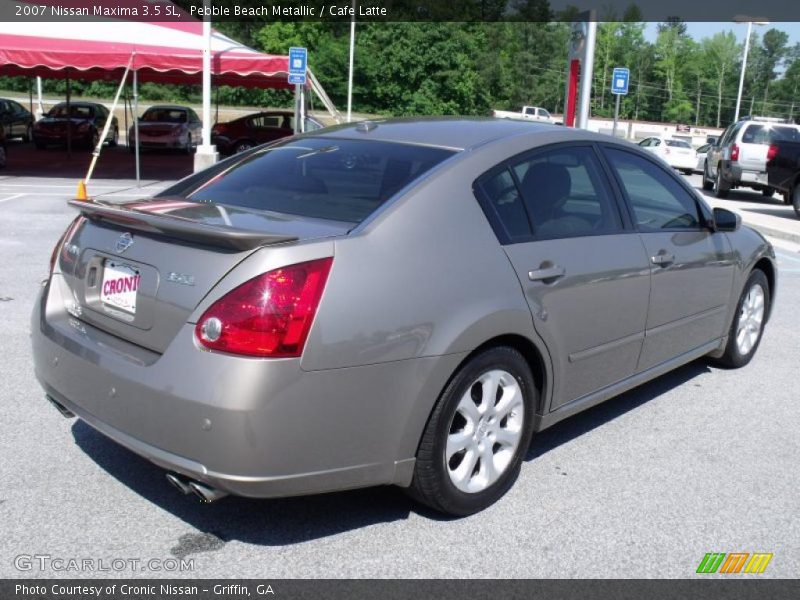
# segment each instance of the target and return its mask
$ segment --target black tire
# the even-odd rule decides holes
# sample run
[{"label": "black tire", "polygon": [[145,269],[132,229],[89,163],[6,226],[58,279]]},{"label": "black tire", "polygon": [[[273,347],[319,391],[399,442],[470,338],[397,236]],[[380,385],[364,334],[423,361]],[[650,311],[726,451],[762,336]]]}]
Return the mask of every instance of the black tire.
[{"label": "black tire", "polygon": [[[736,306],[736,311],[729,332],[724,354],[719,358],[711,360],[717,365],[726,368],[738,368],[747,365],[755,354],[763,336],[764,325],[770,310],[770,291],[767,278],[763,271],[755,268],[748,277]],[[763,316],[756,341],[747,352],[741,352],[736,339],[740,321],[744,315],[743,306],[749,293],[754,286],[760,286],[764,296],[764,309]]]},{"label": "black tire", "polygon": [[117,147],[119,142],[119,131],[117,127],[116,126],[113,130],[112,137],[108,141],[109,148],[110,147]]},{"label": "black tire", "polygon": [[800,183],[793,188],[792,194],[792,204],[797,217],[800,218]]},{"label": "black tire", "polygon": [[[481,511],[497,501],[512,486],[518,475],[522,459],[528,450],[533,432],[533,416],[538,395],[530,369],[522,354],[511,347],[495,347],[482,352],[469,359],[457,372],[440,396],[426,426],[418,449],[413,480],[408,491],[412,497],[438,511],[452,516],[464,516]],[[478,385],[477,379],[495,368],[502,370],[513,376],[520,388],[524,413],[521,426],[518,444],[511,458],[495,482],[481,491],[467,492],[461,490],[451,481],[445,456],[447,440],[455,423],[455,415],[461,399]],[[480,458],[475,465],[476,471],[480,464]]]},{"label": "black tire", "polygon": [[768,187],[766,188],[762,188],[761,192],[762,196],[766,198],[770,198],[774,195],[775,191],[774,188]]},{"label": "black tire", "polygon": [[704,162],[704,166],[702,178],[702,189],[706,191],[711,191],[714,187],[714,182],[710,178],[708,172],[708,162]]},{"label": "black tire", "polygon": [[714,195],[718,198],[727,198],[730,190],[730,183],[727,182],[723,176],[722,173],[721,165],[718,165],[716,178],[715,178],[713,187]]},{"label": "black tire", "polygon": [[99,133],[96,129],[92,129],[86,143],[86,147],[85,149],[92,153],[97,146],[99,140]]}]

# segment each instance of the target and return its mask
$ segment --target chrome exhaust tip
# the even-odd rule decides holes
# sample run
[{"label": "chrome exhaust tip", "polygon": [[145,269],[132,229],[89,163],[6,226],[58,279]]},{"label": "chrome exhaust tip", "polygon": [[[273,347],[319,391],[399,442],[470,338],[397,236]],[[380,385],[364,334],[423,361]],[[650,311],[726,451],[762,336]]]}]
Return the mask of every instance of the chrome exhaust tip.
[{"label": "chrome exhaust tip", "polygon": [[73,413],[63,405],[57,401],[49,395],[45,395],[46,399],[58,410],[60,414],[66,418],[72,418],[76,415]]},{"label": "chrome exhaust tip", "polygon": [[228,495],[228,493],[218,489],[210,487],[197,481],[189,481],[189,485],[193,493],[204,503],[212,503]]},{"label": "chrome exhaust tip", "polygon": [[193,491],[189,484],[189,481],[174,473],[167,473],[166,476],[168,482],[180,492],[183,494],[187,495],[193,492]]}]

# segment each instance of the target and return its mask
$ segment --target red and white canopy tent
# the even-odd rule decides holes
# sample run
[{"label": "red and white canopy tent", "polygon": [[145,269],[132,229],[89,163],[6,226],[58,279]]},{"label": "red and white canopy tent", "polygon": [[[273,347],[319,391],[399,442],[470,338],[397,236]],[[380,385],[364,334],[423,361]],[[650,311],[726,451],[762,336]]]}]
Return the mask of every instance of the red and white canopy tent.
[{"label": "red and white canopy tent", "polygon": [[[200,84],[203,73],[203,49],[205,45],[202,21],[192,20],[176,6],[175,12],[182,12],[181,20],[155,22],[143,20],[95,19],[91,21],[52,22],[36,20],[11,22],[0,22],[0,75],[31,75],[52,78],[119,81],[129,66],[135,82],[154,82],[178,84]],[[288,56],[264,54],[241,44],[214,30],[211,36],[211,76],[214,84],[251,87],[288,89]],[[316,94],[333,118],[340,121],[339,113],[313,74],[309,69],[307,87]],[[132,0],[115,0],[114,6],[138,4]],[[86,2],[87,6],[103,5],[104,0]],[[47,4],[40,0],[35,4]]]}]

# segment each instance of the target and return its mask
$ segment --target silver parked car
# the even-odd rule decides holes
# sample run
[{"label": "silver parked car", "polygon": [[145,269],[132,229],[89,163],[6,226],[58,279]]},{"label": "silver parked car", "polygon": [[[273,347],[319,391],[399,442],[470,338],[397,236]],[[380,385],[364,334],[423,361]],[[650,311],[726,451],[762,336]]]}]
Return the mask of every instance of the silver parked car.
[{"label": "silver parked car", "polygon": [[694,359],[707,356],[728,367],[745,366],[756,351],[775,295],[776,267],[772,246],[729,211],[708,208],[700,196],[661,160],[625,142],[580,130],[508,120],[455,118],[365,122],[292,137],[238,155],[178,183],[155,198],[124,204],[72,202],[80,213],[58,243],[32,319],[35,371],[49,399],[67,416],[76,415],[102,433],[167,470],[170,483],[210,502],[229,493],[255,497],[289,496],[385,484],[407,487],[415,498],[445,513],[464,516],[492,504],[513,484],[535,432]]},{"label": "silver parked car", "polygon": [[[148,108],[138,120],[139,148],[177,150],[191,154],[202,141],[202,122],[194,110],[190,107],[175,105],[156,105]],[[136,142],[136,127],[131,126],[128,133],[129,147],[131,152],[135,152]]]},{"label": "silver parked car", "polygon": [[725,199],[732,188],[748,187],[761,192],[764,197],[772,197],[775,191],[769,184],[766,170],[770,145],[777,141],[800,141],[800,126],[777,118],[753,117],[747,116],[729,125],[716,144],[712,144],[709,148],[704,162],[702,186],[704,190],[713,191],[716,197]]}]

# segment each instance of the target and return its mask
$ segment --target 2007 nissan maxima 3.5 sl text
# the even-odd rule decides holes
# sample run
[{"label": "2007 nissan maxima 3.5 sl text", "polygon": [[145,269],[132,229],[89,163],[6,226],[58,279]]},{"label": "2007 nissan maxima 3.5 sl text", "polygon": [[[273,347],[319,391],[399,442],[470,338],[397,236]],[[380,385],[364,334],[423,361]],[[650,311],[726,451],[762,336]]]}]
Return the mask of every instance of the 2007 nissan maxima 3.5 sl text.
[{"label": "2007 nissan maxima 3.5 sl text", "polygon": [[626,142],[563,127],[502,120],[454,118],[369,122],[326,129],[256,148],[185,179],[152,199],[123,204],[72,202],[80,212],[57,245],[32,321],[35,369],[49,399],[66,415],[74,414],[110,438],[168,470],[168,478],[178,489],[212,500],[231,494],[255,497],[289,496],[384,484],[407,487],[415,498],[447,514],[466,515],[492,504],[513,484],[534,432],[702,355],[730,368],[745,365],[755,353],[775,295],[776,268],[772,246],[728,211],[708,208],[699,195],[663,163]]}]

